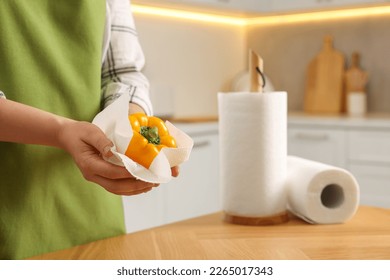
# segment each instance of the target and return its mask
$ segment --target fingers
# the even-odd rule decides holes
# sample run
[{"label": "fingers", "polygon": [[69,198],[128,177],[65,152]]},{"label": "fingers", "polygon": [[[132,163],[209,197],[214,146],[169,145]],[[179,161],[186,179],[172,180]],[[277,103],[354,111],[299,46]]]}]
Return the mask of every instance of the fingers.
[{"label": "fingers", "polygon": [[158,186],[158,184],[155,184],[146,182],[132,178],[116,180],[113,180],[98,176],[96,176],[95,181],[98,184],[104,187],[108,191],[114,194],[119,195],[124,195],[128,196],[141,194],[149,191]]},{"label": "fingers", "polygon": [[114,165],[104,160],[96,155],[91,157],[89,161],[89,166],[84,168],[84,176],[87,180],[98,184],[104,188],[108,191],[114,194],[121,195],[135,195],[147,192],[153,188],[158,186],[158,184],[149,183],[144,181],[138,180],[132,175],[123,167]]},{"label": "fingers", "polygon": [[100,156],[93,151],[88,151],[83,154],[80,154],[81,158],[76,160],[81,171],[86,179],[90,181],[96,176],[104,177],[112,180],[117,179],[134,178],[124,167],[115,165],[106,161]]},{"label": "fingers", "polygon": [[97,149],[103,156],[108,158],[112,156],[113,156],[111,149],[114,145],[111,140],[107,138],[103,131],[100,130],[100,128],[92,124],[97,129],[94,129],[87,137],[89,138],[83,139],[88,143]]},{"label": "fingers", "polygon": [[178,177],[180,172],[179,167],[180,166],[175,166],[171,168],[171,175],[174,177]]},{"label": "fingers", "polygon": [[115,165],[104,160],[101,156],[108,157],[112,156],[110,148],[114,145],[97,126],[86,122],[73,122],[63,126],[58,136],[61,147],[65,150],[70,153],[86,180],[93,182],[101,186],[110,192],[119,195],[134,195],[147,192],[159,185],[138,180],[125,169],[125,167]]}]

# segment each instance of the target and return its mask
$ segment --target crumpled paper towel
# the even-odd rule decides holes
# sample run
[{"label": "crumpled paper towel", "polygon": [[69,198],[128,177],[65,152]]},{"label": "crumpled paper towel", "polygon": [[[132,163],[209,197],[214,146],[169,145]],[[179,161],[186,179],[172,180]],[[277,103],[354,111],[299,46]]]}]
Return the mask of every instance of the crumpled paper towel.
[{"label": "crumpled paper towel", "polygon": [[132,139],[133,133],[128,117],[128,106],[130,98],[130,94],[122,94],[119,98],[102,111],[93,119],[92,123],[98,126],[115,145],[110,149],[114,155],[106,160],[114,164],[123,166],[136,178],[140,180],[152,183],[167,183],[172,179],[171,172],[171,167],[179,165],[188,160],[193,146],[193,140],[185,133],[177,128],[171,123],[166,121],[166,125],[170,134],[175,138],[177,144],[177,148],[163,148],[153,161],[151,165],[148,169],[137,163],[125,155],[128,145]]}]

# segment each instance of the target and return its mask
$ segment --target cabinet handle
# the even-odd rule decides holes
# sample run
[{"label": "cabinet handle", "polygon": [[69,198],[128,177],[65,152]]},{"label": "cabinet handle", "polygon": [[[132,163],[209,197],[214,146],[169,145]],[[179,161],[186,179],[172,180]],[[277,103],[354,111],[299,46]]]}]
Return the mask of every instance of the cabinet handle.
[{"label": "cabinet handle", "polygon": [[202,141],[196,142],[195,141],[193,147],[194,149],[203,147],[208,146],[210,145],[210,141],[206,140]]},{"label": "cabinet handle", "polygon": [[302,133],[297,133],[295,137],[298,139],[303,140],[320,141],[324,141],[329,139],[329,136],[326,134],[320,134]]}]

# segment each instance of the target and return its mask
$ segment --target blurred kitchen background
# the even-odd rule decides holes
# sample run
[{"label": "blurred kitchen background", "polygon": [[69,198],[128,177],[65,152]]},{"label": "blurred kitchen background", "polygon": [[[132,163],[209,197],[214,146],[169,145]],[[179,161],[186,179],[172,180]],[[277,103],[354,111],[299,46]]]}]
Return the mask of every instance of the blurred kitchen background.
[{"label": "blurred kitchen background", "polygon": [[[132,0],[133,6],[140,4],[161,7],[179,8],[208,15],[217,13],[230,16],[222,24],[209,21],[186,19],[186,14],[161,16],[141,13],[135,9],[135,18],[140,40],[144,50],[147,61],[145,72],[152,84],[152,91],[169,99],[172,103],[159,108],[159,102],[155,102],[156,110],[168,111],[176,117],[203,116],[217,116],[217,106],[216,95],[218,91],[229,91],[234,78],[247,68],[248,48],[252,48],[264,58],[264,70],[277,90],[284,90],[289,93],[289,110],[302,110],[303,105],[306,67],[312,58],[321,50],[323,37],[328,34],[333,35],[335,48],[343,53],[349,63],[351,54],[355,51],[361,53],[361,67],[369,72],[370,78],[367,87],[368,95],[368,110],[374,112],[390,112],[390,81],[387,77],[390,72],[390,14],[388,6],[380,6],[389,1],[371,0],[302,0],[298,1],[274,0],[265,1],[171,0]],[[245,12],[247,17],[257,17],[253,24],[233,20],[245,17]],[[358,14],[349,9],[363,6],[377,8],[366,12],[360,9]],[[302,13],[309,11],[317,12],[336,8],[335,12],[323,15],[316,13]],[[236,9],[230,8],[229,3],[239,2]]]},{"label": "blurred kitchen background", "polygon": [[[195,145],[191,160],[183,165],[181,176],[167,186],[163,186],[147,195],[136,198],[125,198],[128,232],[221,210],[218,181],[218,115],[217,92],[235,91],[248,67],[248,51],[253,48],[264,60],[264,71],[274,89],[288,92],[288,151],[292,154],[338,166],[350,170],[358,179],[361,189],[361,204],[390,207],[390,1],[382,0],[223,0],[132,0],[132,5],[139,38],[146,57],[146,65],[144,72],[150,81],[152,98],[156,115],[168,117],[195,139]],[[345,56],[345,70],[351,63],[351,57],[354,52],[360,53],[360,68],[368,73],[368,82],[365,87],[368,114],[350,117],[344,112],[329,114],[304,113],[306,73],[309,62],[321,51],[325,35],[332,35],[334,48]],[[128,213],[140,213],[140,208],[145,210],[142,218],[137,220],[137,216]]]}]

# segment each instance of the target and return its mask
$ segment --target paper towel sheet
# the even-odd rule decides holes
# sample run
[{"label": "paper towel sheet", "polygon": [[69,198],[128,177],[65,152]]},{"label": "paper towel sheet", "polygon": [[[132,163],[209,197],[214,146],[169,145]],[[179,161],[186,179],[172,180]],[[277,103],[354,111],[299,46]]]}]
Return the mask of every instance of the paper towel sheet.
[{"label": "paper towel sheet", "polygon": [[292,213],[310,223],[326,224],[341,223],[345,222],[351,218],[357,210],[359,203],[359,187],[357,182],[351,173],[343,169],[325,164],[293,156],[289,156],[287,160],[287,171],[286,187],[288,194],[288,207]]},{"label": "paper towel sheet", "polygon": [[236,92],[234,93],[218,93],[219,119],[220,149],[220,169],[223,209],[227,214],[244,217],[267,217],[286,211],[287,199],[285,189],[286,164],[287,152],[287,92],[254,93],[248,92]]},{"label": "paper towel sheet", "polygon": [[107,107],[94,118],[93,123],[99,127],[114,144],[112,151],[114,156],[107,160],[115,164],[123,166],[136,178],[147,182],[156,183],[167,183],[172,179],[171,172],[171,167],[179,165],[185,161],[188,160],[193,146],[193,140],[186,134],[167,121],[166,125],[170,134],[175,138],[177,144],[177,148],[163,148],[153,161],[149,169],[145,168],[126,156],[125,153],[129,144],[133,134],[131,126],[128,119],[128,106],[130,98],[129,94],[124,94]]}]

